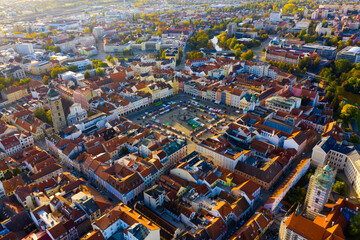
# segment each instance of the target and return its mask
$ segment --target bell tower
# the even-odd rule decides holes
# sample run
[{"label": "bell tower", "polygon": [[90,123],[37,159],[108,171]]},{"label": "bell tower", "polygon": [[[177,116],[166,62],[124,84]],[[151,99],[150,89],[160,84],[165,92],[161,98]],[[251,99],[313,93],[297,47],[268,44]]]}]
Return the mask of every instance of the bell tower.
[{"label": "bell tower", "polygon": [[56,91],[54,86],[55,85],[51,84],[49,86],[50,88],[47,94],[48,102],[51,113],[53,123],[55,131],[59,131],[67,126],[66,120],[62,104],[61,99],[59,92]]}]

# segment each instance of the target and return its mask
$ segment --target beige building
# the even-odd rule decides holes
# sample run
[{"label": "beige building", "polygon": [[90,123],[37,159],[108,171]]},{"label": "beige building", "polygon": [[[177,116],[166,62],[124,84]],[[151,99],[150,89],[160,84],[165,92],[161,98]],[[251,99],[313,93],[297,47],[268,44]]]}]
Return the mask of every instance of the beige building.
[{"label": "beige building", "polygon": [[36,62],[31,65],[31,73],[35,75],[39,75],[47,73],[52,69],[53,65],[50,61],[44,61],[40,62]]},{"label": "beige building", "polygon": [[27,89],[21,86],[19,86],[13,85],[15,86],[11,86],[2,90],[1,93],[3,99],[7,99],[9,103],[11,103],[24,97],[28,95],[29,95]]}]

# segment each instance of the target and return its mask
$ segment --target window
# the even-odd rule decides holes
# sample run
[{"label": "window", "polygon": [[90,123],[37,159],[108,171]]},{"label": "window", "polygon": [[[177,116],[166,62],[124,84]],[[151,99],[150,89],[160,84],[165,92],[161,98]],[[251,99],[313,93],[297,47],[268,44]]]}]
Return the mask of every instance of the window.
[{"label": "window", "polygon": [[318,203],[319,201],[319,199],[317,197],[315,200],[315,203]]},{"label": "window", "polygon": [[321,193],[319,190],[317,193],[318,197]]}]

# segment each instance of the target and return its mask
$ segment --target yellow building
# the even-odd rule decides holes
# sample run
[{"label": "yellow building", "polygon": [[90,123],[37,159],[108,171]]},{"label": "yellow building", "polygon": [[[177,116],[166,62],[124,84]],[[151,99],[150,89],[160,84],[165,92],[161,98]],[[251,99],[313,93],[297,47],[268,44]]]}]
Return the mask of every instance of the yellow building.
[{"label": "yellow building", "polygon": [[45,74],[51,71],[53,64],[49,61],[43,61],[41,62],[36,62],[32,63],[31,68],[31,73],[35,75],[38,75]]},{"label": "yellow building", "polygon": [[225,103],[227,106],[231,106],[231,98],[232,94],[231,92],[231,88],[225,88],[223,92],[226,94]]},{"label": "yellow building", "polygon": [[45,134],[43,130],[40,126],[35,126],[27,122],[22,120],[19,118],[14,118],[16,119],[11,119],[11,121],[15,126],[15,127],[21,131],[25,131],[31,133],[31,134],[35,140],[39,140],[44,138],[45,136]]},{"label": "yellow building", "polygon": [[165,53],[165,59],[173,59],[178,60],[179,58],[179,49],[177,48],[170,48],[166,50]]},{"label": "yellow building", "polygon": [[172,82],[173,94],[175,94],[173,95],[178,94],[179,90],[179,81],[176,79],[178,78],[174,78]]},{"label": "yellow building", "polygon": [[9,103],[11,103],[24,97],[28,95],[29,95],[27,89],[22,86],[18,86],[14,85],[15,86],[11,86],[2,90],[1,93],[3,99],[7,99]]}]

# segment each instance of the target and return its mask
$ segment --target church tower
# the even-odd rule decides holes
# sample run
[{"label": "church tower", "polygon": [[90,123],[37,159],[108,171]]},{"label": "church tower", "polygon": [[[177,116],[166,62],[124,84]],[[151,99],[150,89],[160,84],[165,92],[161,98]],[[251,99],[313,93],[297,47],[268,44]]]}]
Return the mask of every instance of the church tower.
[{"label": "church tower", "polygon": [[255,94],[253,94],[250,101],[249,107],[249,111],[254,111],[255,109],[256,103],[256,99]]},{"label": "church tower", "polygon": [[67,126],[66,120],[62,104],[61,99],[59,92],[56,91],[52,83],[49,86],[50,88],[47,94],[48,102],[51,113],[53,123],[55,131],[59,131]]},{"label": "church tower", "polygon": [[306,217],[312,220],[322,211],[327,201],[331,191],[334,181],[336,174],[336,170],[331,169],[330,165],[326,165],[326,166],[318,168],[313,176],[311,176],[306,197],[305,202],[306,210],[305,208],[306,213]]}]

